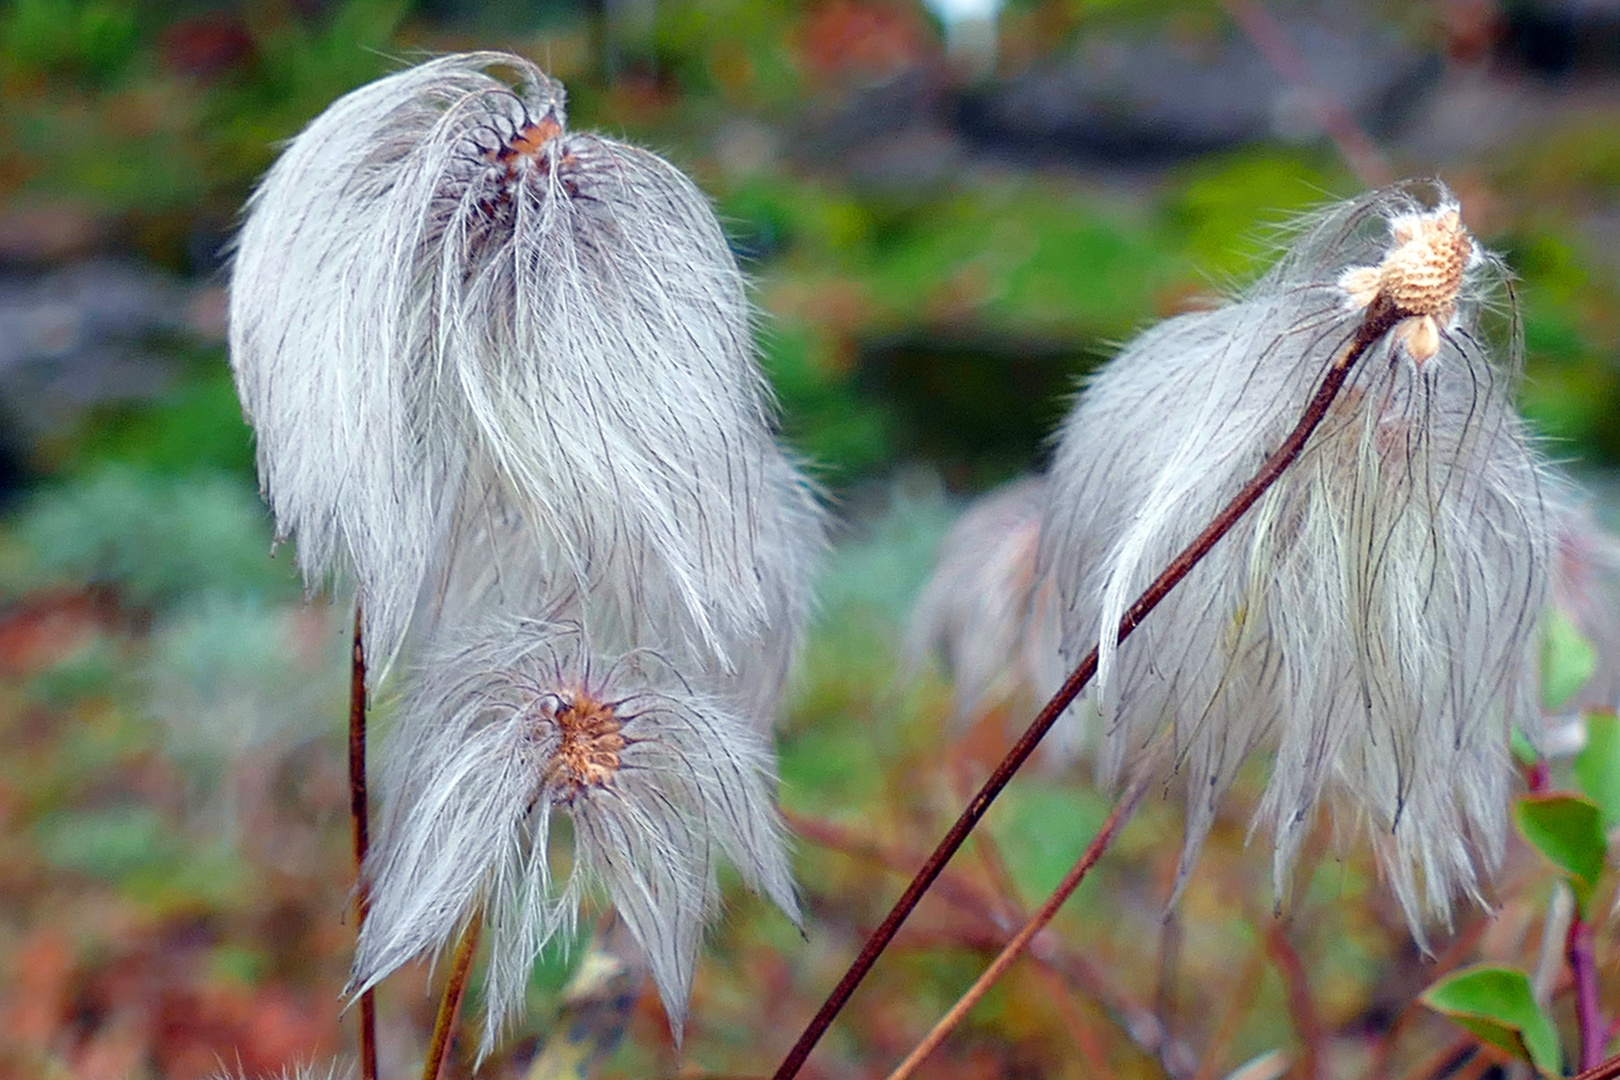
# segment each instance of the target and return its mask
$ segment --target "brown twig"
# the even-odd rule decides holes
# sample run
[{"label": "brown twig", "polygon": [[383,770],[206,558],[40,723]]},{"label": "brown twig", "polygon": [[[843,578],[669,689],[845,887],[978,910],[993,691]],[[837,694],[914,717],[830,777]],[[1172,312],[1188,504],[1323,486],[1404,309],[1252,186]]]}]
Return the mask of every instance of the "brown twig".
[{"label": "brown twig", "polygon": [[1259,990],[1265,971],[1265,949],[1263,944],[1251,952],[1234,985],[1222,995],[1227,1001],[1209,1041],[1202,1049],[1200,1065],[1192,1080],[1214,1080],[1221,1061],[1237,1036]]},{"label": "brown twig", "polygon": [[1049,923],[1102,855],[1136,807],[1146,787],[1146,778],[1139,775],[1116,803],[1094,839],[1045,902],[1014,936],[970,988],[889,1076],[888,1080],[908,1080],[926,1057],[937,1047],[994,985],[1017,958],[1035,935]]},{"label": "brown twig", "polygon": [[1286,987],[1289,1010],[1302,1045],[1298,1074],[1306,1080],[1316,1080],[1320,1075],[1321,1053],[1324,1033],[1304,965],[1288,938],[1288,924],[1280,920],[1273,920],[1266,935],[1266,948]]},{"label": "brown twig", "polygon": [[[367,693],[361,605],[356,600],[352,643],[348,751],[350,802],[356,882],[355,895],[356,933],[362,928],[369,911],[371,893],[364,869],[369,847],[369,803],[367,789],[366,744]],[[378,1080],[374,990],[368,988],[360,997],[359,1008],[360,1080]]]},{"label": "brown twig", "polygon": [[1045,991],[1081,1056],[1085,1075],[1095,1080],[1114,1080],[1114,1074],[1107,1062],[1106,1055],[1091,1025],[1081,1013],[1060,974],[1045,964],[1031,958],[1033,970],[1045,987]]},{"label": "brown twig", "polygon": [[[778,1068],[772,1080],[792,1080],[808,1056],[923,895],[1056,720],[1095,674],[1099,652],[1094,646],[993,771],[912,880]],[[1121,619],[1117,637],[1122,642],[1231,528],[1301,453],[1351,371],[1368,349],[1403,318],[1403,313],[1381,292],[1369,305],[1351,341],[1332,362],[1294,429],[1256,474],[1141,595]]]},{"label": "brown twig", "polygon": [[[785,822],[796,837],[851,857],[872,863],[892,873],[903,875],[909,874],[919,861],[914,853],[881,842],[829,819],[809,816],[783,808],[781,812]],[[935,890],[940,898],[958,907],[986,917],[1004,929],[1011,929],[998,911],[995,896],[967,875],[948,871],[940,877]]]},{"label": "brown twig", "polygon": [[482,924],[482,910],[480,906],[462,931],[436,1016],[422,1075],[423,1080],[439,1080],[449,1052],[453,1030],[465,995],[473,959],[476,952]]},{"label": "brown twig", "polygon": [[1615,1080],[1620,1077],[1620,1054],[1606,1060],[1597,1066],[1577,1074],[1572,1080]]},{"label": "brown twig", "polygon": [[[1031,959],[1042,969],[1061,979],[1066,986],[1093,1001],[1112,1017],[1124,1035],[1146,1055],[1161,1057],[1168,1053],[1191,1060],[1191,1051],[1171,1040],[1161,1020],[1147,1007],[1135,1001],[1084,957],[1064,947],[1060,939],[1046,932],[1034,938],[1028,950]],[[784,818],[797,836],[828,849],[871,862],[892,873],[907,874],[919,861],[837,823],[784,810]],[[999,924],[1004,917],[991,896],[965,876],[948,869],[941,876],[934,891],[939,898],[993,926]],[[934,944],[953,947],[966,947],[994,954],[1005,944],[1006,936],[985,931],[976,935],[955,930],[931,936],[911,935],[897,939],[894,947],[921,947]],[[1173,1080],[1185,1080],[1192,1071],[1166,1068]]]},{"label": "brown twig", "polygon": [[[1030,956],[1032,971],[1045,988],[1047,996],[1084,1061],[1086,1075],[1101,1080],[1112,1080],[1113,1075],[1095,1032],[1076,1006],[1061,974],[1049,965]],[[974,846],[987,879],[1010,923],[1021,923],[1026,919],[1024,895],[1014,880],[994,834],[986,828],[974,833]],[[964,798],[970,793],[964,790],[957,793]]]}]

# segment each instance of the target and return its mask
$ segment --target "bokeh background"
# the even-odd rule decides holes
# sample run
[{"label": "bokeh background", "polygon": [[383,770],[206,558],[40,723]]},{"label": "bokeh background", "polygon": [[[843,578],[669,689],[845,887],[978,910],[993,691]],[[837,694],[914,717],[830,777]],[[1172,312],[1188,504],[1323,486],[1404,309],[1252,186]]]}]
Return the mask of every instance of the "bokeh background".
[{"label": "bokeh background", "polygon": [[[953,726],[945,681],[904,667],[900,630],[945,528],[965,498],[1036,467],[1078,378],[1138,329],[1251,278],[1293,215],[1398,176],[1440,175],[1461,195],[1466,220],[1515,270],[1528,364],[1521,409],[1602,504],[1620,454],[1620,2],[1591,0],[1294,3],[1271,0],[835,0],[418,0],[6,0],[0,19],[0,1077],[191,1078],[231,1065],[251,1074],[344,1051],[351,1036],[338,999],[351,938],[343,737],[348,609],[342,596],[304,599],[288,551],[274,553],[222,344],[229,242],[243,202],[282,141],[342,92],[432,51],[509,46],[568,83],[571,121],[663,152],[709,191],[757,292],[760,354],[781,401],[784,435],[813,462],[841,519],[804,671],[781,732],[783,799],[798,832],[808,936],[745,894],[733,894],[701,970],[684,1052],[677,1053],[633,957],[605,924],[536,972],[531,1025],[487,1066],[484,1075],[544,1077],[768,1072],[901,884],[1003,744],[1007,714]],[[1491,919],[1470,910],[1425,960],[1353,842],[1306,875],[1285,917],[1274,918],[1266,851],[1243,847],[1254,785],[1234,796],[1175,917],[1161,919],[1180,835],[1175,799],[1154,797],[1030,963],[1020,966],[928,1068],[933,1076],[1221,1076],[1272,1050],[1249,1074],[1446,1076],[1499,1068],[1410,1002],[1442,969],[1486,955],[1535,964],[1551,885],[1534,862],[1515,855]],[[881,1075],[967,983],[1016,918],[1061,876],[1108,808],[1083,771],[1048,768],[1020,782],[835,1031],[807,1076]],[[388,983],[381,1001],[384,1075],[413,1075],[434,1004],[425,966]]]}]

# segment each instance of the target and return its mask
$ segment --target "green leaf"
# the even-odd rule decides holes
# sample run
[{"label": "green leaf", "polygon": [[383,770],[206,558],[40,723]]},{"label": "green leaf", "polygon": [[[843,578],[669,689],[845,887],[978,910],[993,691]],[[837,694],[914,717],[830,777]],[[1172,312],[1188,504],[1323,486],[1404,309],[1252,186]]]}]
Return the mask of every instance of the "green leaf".
[{"label": "green leaf", "polygon": [[1597,655],[1594,647],[1565,615],[1556,608],[1549,608],[1544,619],[1541,661],[1542,705],[1550,712],[1564,706],[1586,682],[1597,668]]},{"label": "green leaf", "polygon": [[1586,716],[1587,738],[1586,745],[1575,760],[1574,774],[1581,791],[1600,807],[1604,830],[1612,829],[1620,820],[1620,716],[1611,710],[1590,712]]},{"label": "green leaf", "polygon": [[1533,767],[1541,760],[1541,756],[1520,728],[1515,725],[1511,731],[1510,743],[1511,751],[1515,760],[1521,767],[1528,768]]},{"label": "green leaf", "polygon": [[1558,1034],[1550,1019],[1534,1000],[1527,975],[1515,969],[1482,965],[1465,969],[1430,987],[1421,998],[1424,1004],[1469,1030],[1483,1041],[1530,1062],[1543,1076],[1560,1076],[1561,1056]]},{"label": "green leaf", "polygon": [[1528,842],[1569,876],[1583,914],[1591,891],[1603,869],[1606,856],[1606,844],[1600,811],[1596,803],[1585,797],[1562,793],[1523,796],[1515,806],[1515,817],[1520,831]]}]

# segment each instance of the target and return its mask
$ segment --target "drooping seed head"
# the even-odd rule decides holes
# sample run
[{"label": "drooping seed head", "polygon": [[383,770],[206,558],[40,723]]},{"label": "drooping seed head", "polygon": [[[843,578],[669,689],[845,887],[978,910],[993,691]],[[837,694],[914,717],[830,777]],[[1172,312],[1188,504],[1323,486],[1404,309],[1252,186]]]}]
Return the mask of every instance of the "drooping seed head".
[{"label": "drooping seed head", "polygon": [[[421,952],[446,946],[472,911],[482,909],[490,945],[485,1053],[523,1005],[534,961],[550,939],[570,936],[587,896],[603,890],[644,950],[674,1031],[680,1034],[704,926],[718,908],[717,866],[723,857],[797,921],[797,905],[774,801],[774,762],[767,734],[723,699],[696,692],[683,675],[646,649],[614,656],[595,651],[577,624],[494,616],[442,638],[408,682],[400,720],[385,748],[384,805],[366,871],[372,885],[372,906],[357,949],[350,990],[358,993]],[[573,857],[565,882],[553,881],[550,821],[562,813],[572,821]]]},{"label": "drooping seed head", "polygon": [[[1446,917],[1457,892],[1480,896],[1482,876],[1502,858],[1511,773],[1509,729],[1538,730],[1533,696],[1538,619],[1549,592],[1550,539],[1545,464],[1513,407],[1518,338],[1496,339],[1480,317],[1502,293],[1505,269],[1462,230],[1454,197],[1437,183],[1395,185],[1337,205],[1306,221],[1273,271],[1229,305],[1167,321],[1140,336],[1090,382],[1064,427],[1051,472],[1041,554],[1059,589],[1065,658],[1072,664],[1095,645],[1100,655],[1092,697],[1104,718],[1098,768],[1107,780],[1138,766],[1165,727],[1174,731],[1174,764],[1187,790],[1188,836],[1181,872],[1184,879],[1222,799],[1251,751],[1275,746],[1275,766],[1256,818],[1275,832],[1274,877],[1280,896],[1320,804],[1335,801],[1366,822],[1383,871],[1421,941],[1424,911]],[[1383,294],[1407,316],[1366,352],[1299,457],[1125,642],[1116,630],[1131,601],[1235,495],[1298,422],[1306,403],[1358,332],[1366,305]]]}]

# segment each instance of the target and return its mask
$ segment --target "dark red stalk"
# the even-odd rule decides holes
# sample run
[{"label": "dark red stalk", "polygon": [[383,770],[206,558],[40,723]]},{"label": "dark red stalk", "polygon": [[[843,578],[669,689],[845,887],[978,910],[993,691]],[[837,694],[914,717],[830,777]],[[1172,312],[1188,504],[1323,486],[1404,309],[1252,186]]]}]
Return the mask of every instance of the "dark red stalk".
[{"label": "dark red stalk", "polygon": [[1566,940],[1566,958],[1574,978],[1575,1008],[1580,1045],[1579,1069],[1588,1070],[1597,1067],[1602,1060],[1607,1032],[1599,1001],[1592,928],[1577,910],[1571,920]]},{"label": "dark red stalk", "polygon": [[[361,607],[357,599],[352,642],[348,753],[350,800],[356,880],[355,898],[357,933],[364,924],[370,907],[369,886],[365,876],[365,863],[369,846],[369,806],[367,790],[366,747],[367,694]],[[359,1006],[361,1080],[377,1080],[374,991],[368,988],[361,996]]]},{"label": "dark red stalk", "polygon": [[[1006,754],[917,873],[778,1068],[772,1080],[791,1080],[924,894],[1043,737],[1097,670],[1098,654],[1094,647]],[[1404,316],[1383,294],[1379,294],[1368,308],[1352,340],[1331,365],[1294,429],[1254,476],[1198,536],[1165,569],[1122,617],[1118,636],[1122,642],[1214,546],[1300,454],[1358,360]]]}]

